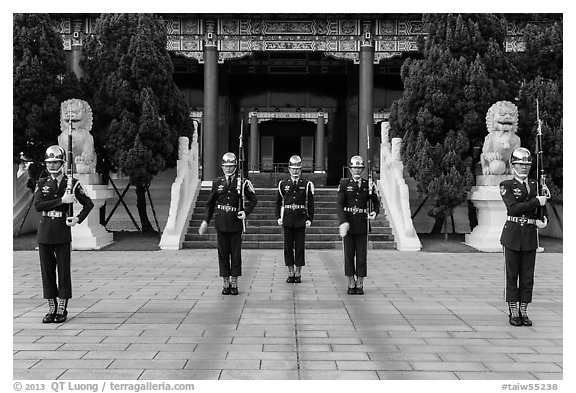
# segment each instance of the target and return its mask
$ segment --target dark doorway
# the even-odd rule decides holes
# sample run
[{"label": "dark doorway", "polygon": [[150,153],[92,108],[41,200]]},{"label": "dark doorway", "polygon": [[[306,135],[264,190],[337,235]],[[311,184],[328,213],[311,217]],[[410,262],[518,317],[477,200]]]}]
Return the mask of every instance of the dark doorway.
[{"label": "dark doorway", "polygon": [[300,149],[301,149],[300,136],[278,136],[274,138],[274,162],[281,164],[287,164],[291,156],[296,155],[301,155]]}]

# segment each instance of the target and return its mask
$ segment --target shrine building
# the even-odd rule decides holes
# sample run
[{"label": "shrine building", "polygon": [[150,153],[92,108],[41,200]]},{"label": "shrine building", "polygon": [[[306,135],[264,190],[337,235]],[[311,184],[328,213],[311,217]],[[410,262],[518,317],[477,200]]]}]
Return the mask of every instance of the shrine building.
[{"label": "shrine building", "polygon": [[[400,75],[401,66],[407,57],[421,57],[417,47],[417,38],[426,34],[427,28],[419,14],[162,14],[167,30],[167,48],[173,60],[175,71],[173,78],[193,109],[191,114],[198,129],[203,180],[210,180],[220,175],[220,159],[226,151],[238,152],[240,131],[242,125],[246,163],[252,179],[266,179],[266,175],[285,171],[289,157],[296,154],[302,156],[304,169],[317,185],[335,185],[341,177],[347,176],[346,166],[349,157],[358,154],[366,158],[368,136],[371,144],[373,169],[378,170],[380,131],[382,123],[387,121],[392,102],[402,97],[403,85]],[[83,72],[79,65],[83,40],[92,33],[96,22],[97,14],[60,15],[59,27],[67,54],[68,67],[80,76]],[[522,50],[521,31],[522,20],[513,18],[509,21],[506,47],[508,51]]]}]

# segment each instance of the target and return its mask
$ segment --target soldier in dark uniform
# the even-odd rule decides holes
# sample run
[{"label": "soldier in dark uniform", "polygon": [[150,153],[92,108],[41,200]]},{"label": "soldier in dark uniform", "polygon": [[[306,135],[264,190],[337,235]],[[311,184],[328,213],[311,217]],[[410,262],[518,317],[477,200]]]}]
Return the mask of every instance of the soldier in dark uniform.
[{"label": "soldier in dark uniform", "polygon": [[[516,148],[509,159],[514,178],[500,182],[500,192],[507,209],[507,219],[503,229],[500,241],[503,246],[506,272],[506,282],[505,299],[509,307],[509,323],[514,326],[531,326],[532,322],[527,315],[527,306],[532,300],[536,252],[538,245],[537,230],[546,227],[548,220],[545,204],[550,195],[549,190],[544,186],[543,192],[546,196],[537,196],[537,184],[535,180],[528,178],[532,160],[530,152],[524,148]],[[541,220],[539,211],[543,211]]]},{"label": "soldier in dark uniform", "polygon": [[314,216],[314,186],[312,182],[301,178],[302,164],[302,159],[296,155],[290,158],[289,163],[290,178],[280,181],[278,185],[278,191],[276,199],[276,207],[275,211],[278,222],[283,228],[284,240],[284,259],[289,271],[289,275],[287,279],[288,283],[301,283],[301,270],[305,263],[305,237],[306,229],[311,226]]},{"label": "soldier in dark uniform", "polygon": [[[37,234],[44,298],[48,300],[49,311],[43,319],[43,323],[61,323],[66,321],[68,300],[72,297],[71,275],[70,270],[71,248],[71,227],[83,221],[88,215],[94,205],[90,198],[86,195],[81,185],[76,179],[72,179],[72,193],[67,192],[68,177],[64,174],[65,152],[59,145],[52,145],[45,152],[45,162],[50,175],[39,179],[36,186],[34,197],[34,204],[37,211],[42,213]],[[68,217],[69,205],[76,199],[83,206],[77,216]]]},{"label": "soldier in dark uniform", "polygon": [[[348,294],[364,295],[363,280],[367,273],[367,258],[368,222],[375,219],[380,209],[380,202],[373,184],[370,198],[368,180],[361,178],[364,167],[364,160],[359,156],[353,156],[350,161],[349,169],[352,177],[340,180],[337,196],[337,212],[340,225],[340,235],[343,239],[345,266],[345,274],[348,280]],[[368,212],[368,205],[371,200],[372,210]],[[356,256],[356,264],[353,262]]]},{"label": "soldier in dark uniform", "polygon": [[[217,232],[219,272],[224,281],[222,295],[238,295],[238,276],[241,276],[241,246],[244,221],[256,205],[257,201],[252,183],[247,178],[242,185],[240,177],[235,174],[237,165],[236,155],[229,152],[222,157],[222,169],[225,176],[219,177],[214,180],[209,198],[207,202],[206,217],[199,227],[199,234],[203,235],[213,215],[215,215],[215,228]],[[239,206],[241,198],[245,201],[245,206]]]}]

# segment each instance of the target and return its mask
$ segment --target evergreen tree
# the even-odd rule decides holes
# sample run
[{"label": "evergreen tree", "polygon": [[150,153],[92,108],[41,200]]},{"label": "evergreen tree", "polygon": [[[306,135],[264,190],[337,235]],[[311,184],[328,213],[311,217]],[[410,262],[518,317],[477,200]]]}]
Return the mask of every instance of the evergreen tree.
[{"label": "evergreen tree", "polygon": [[146,211],[146,193],[154,176],[167,167],[175,165],[177,150],[177,138],[182,135],[189,136],[193,129],[187,104],[172,79],[173,65],[166,48],[167,33],[162,18],[148,14],[104,14],[98,19],[95,29],[95,34],[85,45],[85,59],[82,64],[88,76],[89,84],[93,86],[93,102],[100,115],[98,127],[106,153],[99,165],[102,170],[117,169],[129,176],[131,184],[136,187],[137,206],[143,231],[154,231]]},{"label": "evergreen tree", "polygon": [[[531,15],[531,20],[524,29],[524,37],[526,44],[526,51],[514,53],[514,60],[517,66],[521,70],[524,82],[518,95],[519,117],[519,135],[522,141],[522,146],[529,148],[532,152],[536,151],[537,118],[536,99],[539,104],[539,113],[542,124],[543,162],[547,175],[547,184],[551,191],[553,202],[562,203],[563,199],[563,68],[563,26],[561,13],[550,15]],[[532,170],[537,170],[534,164]],[[540,175],[534,172],[535,177]]]},{"label": "evergreen tree", "polygon": [[45,149],[52,144],[57,144],[57,138],[60,133],[60,102],[78,93],[78,84],[74,74],[66,73],[66,66],[62,40],[48,14],[14,14],[13,19],[13,162],[20,162],[21,153],[28,159],[33,161],[30,186],[34,184],[36,179],[42,173],[41,166],[43,162]]},{"label": "evergreen tree", "polygon": [[467,192],[473,184],[472,168],[474,147],[482,146],[486,131],[485,116],[489,107],[496,101],[513,99],[519,85],[517,71],[505,54],[506,21],[501,17],[490,14],[424,14],[424,20],[430,27],[427,37],[419,43],[424,59],[407,59],[400,70],[404,85],[403,97],[392,105],[390,119],[392,135],[403,137],[406,148],[403,153],[403,159],[410,174],[419,181],[419,191],[433,203],[428,213],[436,220],[432,233],[440,233],[446,218],[450,216],[454,208],[467,199]]}]

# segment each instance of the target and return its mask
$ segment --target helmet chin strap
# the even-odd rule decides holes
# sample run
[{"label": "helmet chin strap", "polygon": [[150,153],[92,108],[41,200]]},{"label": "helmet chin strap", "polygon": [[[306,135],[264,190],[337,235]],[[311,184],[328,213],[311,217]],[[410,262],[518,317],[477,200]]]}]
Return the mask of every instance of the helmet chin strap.
[{"label": "helmet chin strap", "polygon": [[53,170],[48,169],[48,172],[53,175],[57,175],[62,172],[63,166],[62,164],[57,170],[51,169]]},{"label": "helmet chin strap", "polygon": [[514,174],[514,176],[522,180],[523,182],[528,176],[528,174],[520,174],[513,165],[512,168],[512,170]]}]

